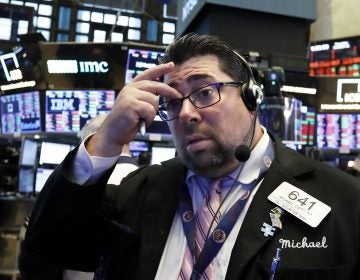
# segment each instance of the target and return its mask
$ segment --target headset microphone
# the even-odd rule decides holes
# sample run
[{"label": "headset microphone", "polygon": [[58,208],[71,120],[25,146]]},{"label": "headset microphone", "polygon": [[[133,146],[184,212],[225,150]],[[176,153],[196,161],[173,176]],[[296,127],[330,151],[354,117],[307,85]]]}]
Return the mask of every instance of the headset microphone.
[{"label": "headset microphone", "polygon": [[242,162],[246,162],[249,158],[251,153],[251,151],[249,147],[245,145],[240,145],[236,148],[235,153],[235,157],[236,157],[238,161]]},{"label": "headset microphone", "polygon": [[253,118],[249,132],[249,135],[246,144],[239,145],[236,149],[235,152],[235,157],[241,162],[245,162],[249,159],[251,152],[251,146],[255,133],[255,129],[258,112],[259,104],[262,102],[263,96],[261,93],[256,100],[256,106]]},{"label": "headset microphone", "polygon": [[258,111],[259,106],[263,100],[264,95],[262,90],[260,86],[258,85],[256,81],[252,70],[245,58],[235,51],[233,51],[245,69],[247,73],[249,78],[248,83],[245,83],[242,89],[242,94],[241,96],[245,105],[249,111],[253,111],[254,114],[246,144],[239,145],[235,151],[235,156],[240,162],[244,162],[248,160],[250,156],[251,152],[251,146],[254,137]]}]

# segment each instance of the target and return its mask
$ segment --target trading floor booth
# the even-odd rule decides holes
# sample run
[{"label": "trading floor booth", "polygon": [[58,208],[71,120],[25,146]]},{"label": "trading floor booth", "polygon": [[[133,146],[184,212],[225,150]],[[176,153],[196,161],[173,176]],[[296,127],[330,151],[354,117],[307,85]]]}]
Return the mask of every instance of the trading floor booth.
[{"label": "trading floor booth", "polygon": [[0,279],[9,279],[16,280],[19,273],[17,264],[20,248],[20,243],[24,236],[24,223],[33,206],[35,200],[33,198],[14,196],[0,196]]}]

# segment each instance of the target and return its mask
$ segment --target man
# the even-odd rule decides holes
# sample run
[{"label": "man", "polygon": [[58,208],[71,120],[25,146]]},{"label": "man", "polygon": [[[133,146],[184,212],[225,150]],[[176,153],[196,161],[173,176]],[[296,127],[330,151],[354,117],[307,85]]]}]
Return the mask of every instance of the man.
[{"label": "man", "polygon": [[[344,173],[307,158],[285,147],[259,124],[256,115],[261,93],[252,76],[251,69],[229,46],[216,37],[188,34],[172,43],[167,49],[163,63],[138,75],[133,82],[122,89],[109,116],[98,131],[69,156],[50,178],[39,197],[32,216],[20,259],[20,268],[24,279],[43,279],[52,272],[40,270],[44,263],[63,268],[90,271],[97,267],[97,279],[214,279],[218,280],[227,279],[356,279],[359,265],[359,244],[360,192],[357,181]],[[119,187],[105,186],[122,146],[134,138],[141,122],[150,124],[157,112],[169,125],[179,157],[159,165],[141,168],[124,179]],[[164,75],[164,84],[158,81]]]}]

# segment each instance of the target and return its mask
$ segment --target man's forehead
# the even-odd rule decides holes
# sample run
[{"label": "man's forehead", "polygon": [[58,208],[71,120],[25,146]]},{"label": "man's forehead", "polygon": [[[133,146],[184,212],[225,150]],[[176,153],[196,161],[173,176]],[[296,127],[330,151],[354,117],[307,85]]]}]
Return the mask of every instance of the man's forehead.
[{"label": "man's forehead", "polygon": [[180,64],[175,65],[175,69],[170,73],[166,74],[164,78],[164,82],[170,85],[177,85],[185,82],[190,83],[197,82],[203,80],[214,78],[219,75],[222,71],[220,67],[218,59],[212,55],[207,55],[203,56],[200,56],[192,58]]},{"label": "man's forehead", "polygon": [[203,73],[205,74],[195,74],[184,77],[168,77],[168,79],[165,78],[164,81],[166,83],[170,86],[172,87],[176,87],[180,84],[185,82],[190,84],[200,82],[204,80],[208,80],[214,77],[212,76],[214,75],[207,74]]}]

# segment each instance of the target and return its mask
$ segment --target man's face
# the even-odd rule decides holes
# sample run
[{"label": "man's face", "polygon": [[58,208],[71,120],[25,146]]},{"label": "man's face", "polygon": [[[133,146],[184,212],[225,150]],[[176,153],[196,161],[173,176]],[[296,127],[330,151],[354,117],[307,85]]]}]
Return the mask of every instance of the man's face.
[{"label": "man's face", "polygon": [[[187,166],[195,172],[201,175],[209,177],[216,177],[224,175],[236,168],[240,163],[234,156],[234,152],[237,146],[245,143],[248,136],[253,115],[247,109],[244,104],[240,95],[241,88],[232,86],[224,86],[220,88],[221,100],[217,103],[210,107],[199,109],[195,108],[187,98],[184,102],[178,118],[168,122],[173,136],[175,146],[180,157]],[[196,90],[207,85],[218,82],[229,82],[234,80],[229,75],[220,70],[218,57],[212,55],[205,55],[192,58],[181,64],[175,66],[175,70],[165,77],[165,82],[179,91],[185,97]]]}]

